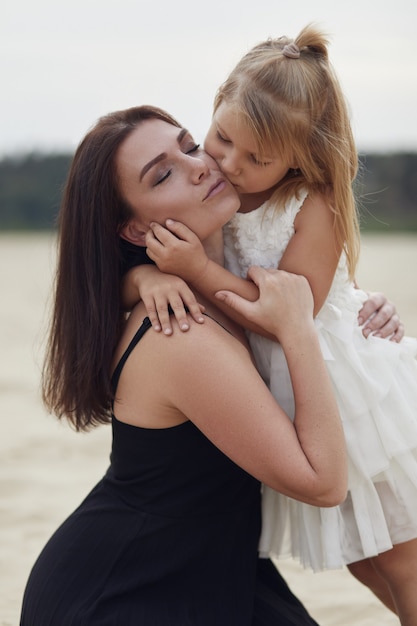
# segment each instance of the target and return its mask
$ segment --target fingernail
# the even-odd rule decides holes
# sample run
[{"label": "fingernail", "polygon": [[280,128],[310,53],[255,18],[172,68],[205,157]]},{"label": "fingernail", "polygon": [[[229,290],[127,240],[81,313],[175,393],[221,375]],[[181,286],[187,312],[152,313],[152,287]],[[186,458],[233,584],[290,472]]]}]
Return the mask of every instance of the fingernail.
[{"label": "fingernail", "polygon": [[167,335],[171,335],[172,333],[172,329],[168,328],[164,330],[164,334]]},{"label": "fingernail", "polygon": [[358,323],[360,327],[364,322],[363,318],[362,317],[358,317]]},{"label": "fingernail", "polygon": [[183,330],[187,330],[189,329],[189,325],[187,323],[183,323],[181,326],[182,331]]}]

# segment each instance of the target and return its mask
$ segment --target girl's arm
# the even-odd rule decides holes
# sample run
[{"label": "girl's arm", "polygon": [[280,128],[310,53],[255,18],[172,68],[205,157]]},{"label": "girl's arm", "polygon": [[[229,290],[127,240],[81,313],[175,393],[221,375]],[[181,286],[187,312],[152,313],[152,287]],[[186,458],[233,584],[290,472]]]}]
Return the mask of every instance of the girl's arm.
[{"label": "girl's arm", "polygon": [[[196,236],[183,224],[168,219],[167,228],[154,223],[147,236],[148,254],[161,269],[180,275],[191,284],[195,285],[209,300],[215,301],[216,292],[222,289],[226,289],[253,301],[258,297],[258,290],[252,282],[236,276],[224,268],[206,258],[201,244]],[[335,273],[341,250],[337,250],[333,234],[333,214],[326,199],[318,195],[313,199],[307,198],[295,221],[295,233],[289,243],[278,268],[306,276],[312,289],[314,298],[314,314],[316,315],[325,301]],[[359,313],[363,324],[373,313],[377,313],[362,330],[365,337],[372,331],[382,337],[389,337],[394,341],[400,341],[405,331],[393,305],[381,294],[372,294]],[[235,321],[252,331],[273,339],[271,335],[252,321],[248,322],[238,311],[232,311],[223,303],[219,303],[220,308]]]},{"label": "girl's arm", "polygon": [[[130,376],[131,394],[137,393],[146,416],[153,414],[151,408],[157,403],[169,417],[174,410],[182,421],[189,419],[224,453],[233,461],[262,482],[289,496],[317,506],[334,506],[345,499],[347,484],[347,464],[343,431],[332,389],[322,357],[312,316],[312,296],[306,279],[276,270],[252,268],[249,275],[260,288],[261,298],[253,303],[227,293],[220,294],[229,305],[257,325],[263,324],[281,343],[286,355],[293,384],[296,410],[294,425],[272,396],[256,370],[246,347],[210,318],[204,325],[194,325],[187,334],[175,331],[168,341],[158,334],[146,336],[140,351],[132,352],[124,375]],[[137,391],[138,367],[142,370],[140,374],[141,386]],[[162,377],[154,375],[159,371]]]},{"label": "girl's arm", "polygon": [[147,254],[163,272],[171,272],[180,276],[190,284],[194,286],[207,298],[217,306],[232,319],[244,327],[275,340],[274,336],[252,321],[248,320],[236,310],[232,310],[225,304],[216,300],[216,294],[219,289],[224,289],[238,294],[244,298],[254,301],[259,297],[259,290],[253,282],[236,276],[208,257],[202,244],[193,232],[181,223],[171,220],[167,220],[166,227],[153,222],[146,236]]},{"label": "girl's arm", "polygon": [[[325,301],[335,273],[341,250],[336,249],[333,234],[333,215],[327,200],[325,196],[310,196],[306,200],[295,221],[295,233],[288,245],[279,265],[280,269],[302,274],[308,279],[314,295],[315,306],[314,310],[316,315]],[[363,336],[367,337],[372,333],[377,336],[399,343],[404,335],[404,327],[392,303],[381,293],[368,294],[370,295],[358,315],[358,322],[362,327]]]},{"label": "girl's arm", "polygon": [[[122,282],[122,292],[121,296],[123,310],[130,311],[140,300],[144,303],[148,316],[155,331],[162,331],[166,335],[172,335],[171,317],[169,313],[169,308],[172,310],[181,330],[185,331],[189,330],[189,321],[186,314],[187,309],[196,323],[204,323],[203,313],[205,308],[197,302],[193,293],[185,282],[179,276],[162,272],[154,265],[143,264],[131,268],[125,275]],[[224,260],[223,249],[223,239],[222,230],[220,229],[210,236],[205,242],[205,252],[207,256],[218,264],[223,265]]]},{"label": "girl's arm", "polygon": [[[326,196],[317,195],[308,197],[305,201],[295,220],[295,233],[288,244],[278,268],[306,276],[308,280],[314,296],[314,316],[318,313],[328,295],[342,250],[336,246],[333,231],[333,214]],[[381,293],[370,294],[358,315],[358,322],[361,326],[365,324],[362,330],[364,336],[368,337],[370,333],[397,342],[401,341],[404,334],[404,327],[397,314],[394,305]]]},{"label": "girl's arm", "polygon": [[279,268],[288,271],[305,276],[309,283],[313,293],[314,301],[314,317],[319,312],[323,305],[329,292],[336,270],[342,249],[336,245],[333,228],[334,217],[326,196],[317,195],[307,197],[294,222],[295,232],[290,240],[279,264]]},{"label": "girl's arm", "polygon": [[[169,231],[154,223],[147,237],[147,253],[163,271],[172,271],[199,289],[205,296],[214,301],[216,292],[220,290],[229,290],[247,299],[254,301],[260,293],[252,282],[236,276],[207,258],[199,241],[184,225],[168,220],[166,225]],[[310,283],[314,299],[314,316],[320,310],[329,291],[341,252],[336,247],[333,234],[333,214],[323,196],[318,196],[313,199],[307,198],[295,221],[295,235],[291,238],[278,268],[297,274],[304,275]],[[225,309],[223,304],[223,310],[234,320],[250,330],[273,339],[264,329],[242,318],[238,312]]]}]

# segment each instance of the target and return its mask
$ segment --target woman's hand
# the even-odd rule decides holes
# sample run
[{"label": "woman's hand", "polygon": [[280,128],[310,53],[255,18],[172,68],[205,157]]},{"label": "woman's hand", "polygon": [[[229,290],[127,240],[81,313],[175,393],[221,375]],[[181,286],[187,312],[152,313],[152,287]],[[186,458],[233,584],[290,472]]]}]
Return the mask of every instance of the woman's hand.
[{"label": "woman's hand", "polygon": [[358,322],[363,327],[362,331],[364,336],[368,337],[371,333],[375,336],[383,338],[389,338],[389,341],[400,342],[404,335],[404,327],[396,311],[395,305],[387,299],[383,293],[378,292],[368,293],[369,297],[358,314]]},{"label": "woman's hand", "polygon": [[216,293],[216,297],[238,312],[250,321],[261,326],[266,330],[277,337],[281,343],[285,340],[287,336],[299,333],[307,326],[313,327],[313,313],[314,303],[311,289],[305,277],[280,270],[266,269],[254,266],[248,269],[248,276],[259,288],[259,299],[254,302],[245,299],[229,291],[222,290]]}]

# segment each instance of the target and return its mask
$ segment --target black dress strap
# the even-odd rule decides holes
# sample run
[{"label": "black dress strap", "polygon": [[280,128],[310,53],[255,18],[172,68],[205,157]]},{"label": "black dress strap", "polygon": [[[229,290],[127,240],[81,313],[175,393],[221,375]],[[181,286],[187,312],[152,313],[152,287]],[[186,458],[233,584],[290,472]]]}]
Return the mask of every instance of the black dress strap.
[{"label": "black dress strap", "polygon": [[115,394],[118,384],[121,373],[126,361],[135,347],[147,330],[151,327],[151,323],[149,317],[145,317],[140,327],[136,332],[122,356],[117,364],[116,368],[115,368],[111,378],[111,382],[113,393]]},{"label": "black dress strap", "polygon": [[[148,329],[152,326],[149,317],[145,317],[140,327],[137,331],[119,361],[111,377],[111,382],[113,394],[115,394],[121,373],[122,370],[127,359],[139,341]],[[206,313],[202,313],[207,317],[208,317],[214,321],[230,334],[230,331],[217,321]],[[170,315],[175,314],[169,304],[168,311]],[[188,308],[184,307],[186,311],[189,312]]]}]

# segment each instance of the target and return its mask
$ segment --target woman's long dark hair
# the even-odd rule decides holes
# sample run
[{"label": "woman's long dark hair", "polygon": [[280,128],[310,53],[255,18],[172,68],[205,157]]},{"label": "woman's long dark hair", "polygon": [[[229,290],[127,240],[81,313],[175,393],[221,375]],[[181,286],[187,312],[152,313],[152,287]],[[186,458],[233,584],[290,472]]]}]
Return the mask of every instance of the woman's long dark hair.
[{"label": "woman's long dark hair", "polygon": [[46,407],[60,418],[65,416],[76,430],[86,430],[91,426],[109,421],[113,396],[110,381],[112,356],[120,334],[122,319],[120,300],[122,265],[119,241],[119,231],[131,215],[129,208],[119,193],[115,157],[121,144],[138,125],[149,119],[160,119],[174,125],[180,126],[169,114],[155,107],[143,106],[115,112],[100,118],[78,146],[65,185],[58,221],[58,255],[52,316],[42,379],[42,396]]}]

